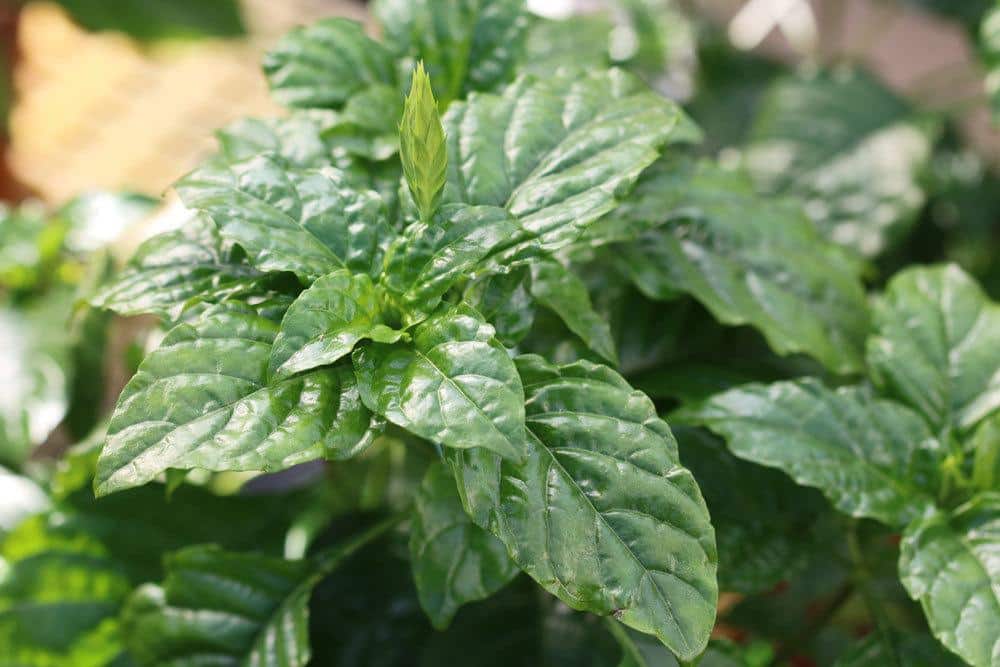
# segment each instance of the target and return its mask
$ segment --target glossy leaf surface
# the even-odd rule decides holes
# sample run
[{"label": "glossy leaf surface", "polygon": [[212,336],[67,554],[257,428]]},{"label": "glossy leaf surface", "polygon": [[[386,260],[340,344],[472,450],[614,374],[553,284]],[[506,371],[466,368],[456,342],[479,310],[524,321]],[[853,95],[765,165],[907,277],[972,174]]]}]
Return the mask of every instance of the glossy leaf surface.
[{"label": "glossy leaf surface", "polygon": [[874,398],[863,388],[847,387],[830,391],[812,378],[764,385],[754,384],[738,387],[712,397],[699,406],[681,411],[680,419],[699,423],[725,437],[731,451],[739,457],[767,466],[779,468],[801,484],[819,488],[839,510],[853,516],[873,518],[893,526],[904,526],[932,505],[939,484],[938,460],[943,457],[940,444],[917,414],[899,404]]},{"label": "glossy leaf surface", "polygon": [[287,169],[276,157],[260,156],[242,162],[230,163],[219,160],[210,161],[181,180],[176,187],[186,205],[207,214],[216,224],[222,237],[241,246],[248,254],[251,264],[263,271],[291,271],[307,282],[338,268],[347,268],[360,273],[377,272],[389,233],[384,202],[376,193],[350,188],[347,175],[333,168],[316,171]]},{"label": "glossy leaf surface", "polygon": [[531,295],[542,305],[555,312],[572,332],[578,336],[591,349],[613,364],[617,364],[617,353],[608,323],[595,311],[585,284],[570,270],[556,261],[539,261],[532,264],[531,271]]},{"label": "glossy leaf surface", "polygon": [[435,83],[436,92],[445,105],[471,91],[491,90],[510,78],[514,62],[519,54],[522,35],[528,19],[523,0],[448,0],[442,3],[431,0],[377,0],[374,10],[383,27],[386,43],[397,55],[423,62]]},{"label": "glossy leaf surface", "polygon": [[269,364],[271,377],[282,377],[333,363],[350,353],[359,340],[369,339],[385,343],[397,342],[402,334],[383,324],[382,309],[375,286],[367,275],[351,273],[342,269],[319,278],[292,303],[281,322],[281,327],[272,347]]},{"label": "glossy leaf surface", "polygon": [[811,223],[793,203],[758,197],[744,178],[704,162],[696,164],[682,158],[662,161],[644,177],[629,203],[600,224],[610,227],[609,233],[639,233],[638,240],[611,249],[617,264],[649,298],[672,299],[680,292],[689,293],[709,309],[720,322],[732,325],[750,324],[761,331],[778,354],[807,353],[838,373],[855,372],[862,368],[862,348],[868,325],[859,265],[832,243],[824,242]]},{"label": "glossy leaf surface", "polygon": [[658,418],[651,402],[611,370],[584,361],[558,368],[531,354],[517,361],[526,390],[527,423],[531,434],[528,457],[522,464],[503,460],[482,450],[450,452],[465,505],[475,519],[490,528],[505,544],[518,565],[545,588],[572,607],[614,617],[629,626],[655,636],[678,655],[688,659],[703,651],[714,623],[717,592],[715,540],[707,509],[692,475],[678,463],[676,444],[667,425]]},{"label": "glossy leaf surface", "polygon": [[406,323],[415,323],[426,317],[440,302],[441,297],[454,285],[469,278],[471,273],[497,248],[506,243],[520,232],[516,222],[504,209],[490,206],[467,207],[447,205],[440,209],[433,221],[413,223],[388,250],[382,283],[403,308],[403,318]]},{"label": "glossy leaf surface", "polygon": [[509,241],[512,256],[527,243],[550,250],[574,241],[585,227],[617,205],[619,196],[629,189],[644,168],[652,163],[679,123],[682,114],[672,103],[644,88],[638,80],[617,69],[574,76],[568,73],[554,75],[543,80],[526,75],[507,87],[501,95],[482,94],[452,105],[443,119],[448,143],[448,179],[444,201],[504,207],[519,221],[524,236]]},{"label": "glossy leaf surface", "polygon": [[221,470],[276,470],[316,458],[345,456],[369,444],[374,426],[372,416],[362,404],[350,369],[346,367],[323,369],[267,385],[267,370],[278,325],[246,306],[233,304],[209,310],[199,320],[172,328],[157,350],[149,354],[124,390],[109,424],[108,438],[98,464],[95,488],[103,494],[148,482],[169,468]]},{"label": "glossy leaf surface", "polygon": [[955,511],[930,513],[916,520],[906,529],[901,546],[899,568],[902,581],[909,594],[921,603],[932,631],[943,644],[976,667],[994,667],[1000,663],[1000,528],[1000,494],[992,492],[979,495]]},{"label": "glossy leaf surface", "polygon": [[875,333],[868,343],[868,361],[873,378],[882,391],[906,403],[922,414],[935,429],[968,429],[1000,407],[1000,306],[991,300],[969,275],[954,265],[929,268],[911,268],[894,277],[875,310]]},{"label": "glossy leaf surface", "polygon": [[392,345],[366,344],[354,350],[354,364],[365,405],[391,422],[433,442],[455,448],[485,447],[506,457],[521,458],[527,446],[524,419],[524,394],[515,366],[504,348],[495,340],[493,328],[468,306],[458,305],[431,317],[413,329],[411,342]]},{"label": "glossy leaf surface", "polygon": [[139,665],[243,664],[264,667],[304,667],[310,658],[308,635],[308,600],[315,578],[313,565],[306,561],[288,561],[256,554],[226,552],[214,547],[195,546],[168,555],[165,562],[167,577],[162,587],[150,584],[140,588],[131,596],[122,613],[123,629],[131,655]]},{"label": "glossy leaf surface", "polygon": [[391,83],[395,76],[393,58],[383,46],[366,36],[360,23],[342,18],[330,18],[290,32],[265,58],[263,66],[274,98],[285,106],[339,108],[353,95],[373,85]]},{"label": "glossy leaf surface", "polygon": [[261,274],[239,258],[231,244],[224,243],[211,221],[198,216],[189,221],[182,229],[152,237],[139,247],[124,271],[116,276],[91,299],[91,304],[125,315],[154,313],[169,319],[175,319],[188,299],[252,285]]}]

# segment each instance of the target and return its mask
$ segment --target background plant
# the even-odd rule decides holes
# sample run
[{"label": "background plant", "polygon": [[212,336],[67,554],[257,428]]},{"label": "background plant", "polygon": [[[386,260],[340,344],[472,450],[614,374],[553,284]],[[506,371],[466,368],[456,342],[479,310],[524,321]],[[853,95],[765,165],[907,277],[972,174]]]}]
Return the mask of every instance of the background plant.
[{"label": "background plant", "polygon": [[[705,33],[698,44],[699,84],[685,111],[658,92],[687,61],[663,44],[695,33],[672,7],[631,2],[617,19],[588,16],[556,22],[532,16],[517,2],[402,3],[376,3],[384,40],[372,40],[354,23],[334,18],[290,33],[263,63],[274,95],[292,111],[281,119],[246,119],[219,132],[219,153],[176,185],[195,217],[180,229],[151,239],[89,299],[97,309],[159,316],[167,331],[125,388],[109,421],[76,447],[45,482],[51,509],[21,521],[3,541],[0,633],[12,664],[433,664],[783,664],[805,658],[844,665],[997,665],[998,435],[998,307],[970,274],[954,264],[898,269],[916,260],[956,258],[994,289],[992,175],[966,170],[947,115],[917,109],[858,68],[841,66],[804,74],[748,59]],[[607,36],[625,27],[637,37],[632,53],[620,53]],[[957,213],[958,224],[941,225],[941,210]]]}]

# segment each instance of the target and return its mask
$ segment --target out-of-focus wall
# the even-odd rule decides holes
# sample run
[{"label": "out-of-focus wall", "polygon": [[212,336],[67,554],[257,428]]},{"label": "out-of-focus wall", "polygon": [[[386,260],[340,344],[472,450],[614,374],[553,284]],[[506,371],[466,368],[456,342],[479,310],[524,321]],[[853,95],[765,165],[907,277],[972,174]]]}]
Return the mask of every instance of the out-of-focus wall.
[{"label": "out-of-focus wall", "polygon": [[20,22],[21,61],[16,74],[17,104],[12,113],[10,162],[18,177],[51,203],[59,203],[84,190],[99,188],[126,188],[159,195],[178,177],[194,166],[212,147],[212,130],[240,117],[251,115],[273,115],[281,111],[269,100],[259,65],[263,52],[291,27],[333,14],[365,19],[364,7],[348,0],[242,0],[248,35],[240,40],[203,40],[142,46],[117,33],[88,33],[75,26],[57,6],[39,2],[28,3]]}]

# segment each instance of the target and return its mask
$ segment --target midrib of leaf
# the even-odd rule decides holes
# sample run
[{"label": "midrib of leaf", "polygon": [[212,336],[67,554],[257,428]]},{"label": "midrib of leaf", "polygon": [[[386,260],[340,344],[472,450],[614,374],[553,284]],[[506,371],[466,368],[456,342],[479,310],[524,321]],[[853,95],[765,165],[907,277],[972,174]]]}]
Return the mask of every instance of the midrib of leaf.
[{"label": "midrib of leaf", "polygon": [[[684,649],[689,650],[691,646],[690,641],[678,622],[672,605],[655,579],[651,575],[652,570],[646,566],[612,526],[607,521],[603,515],[579,486],[555,455],[554,451],[544,444],[539,437],[532,433],[540,447],[546,452],[550,459],[549,468],[555,466],[561,474],[569,483],[574,493],[583,500],[586,505],[590,507],[601,524],[612,534],[643,572],[642,577],[648,577],[654,587],[667,610],[670,623],[676,628],[678,635],[684,643]],[[546,498],[544,519],[546,528],[546,554],[548,557],[548,537],[551,533],[550,509],[551,505],[547,488],[545,498]],[[553,574],[565,591],[565,586],[557,574],[556,569],[552,568]]]},{"label": "midrib of leaf", "polygon": [[[453,378],[448,375],[425,354],[414,346],[413,350],[416,356],[426,361],[439,375],[442,379],[456,390],[465,398],[468,404],[472,405],[475,411],[483,417],[491,429],[505,441],[513,445],[508,437],[501,432],[496,426],[493,421],[472,398],[467,394],[465,390],[458,385]],[[496,379],[474,373],[463,373],[455,377],[479,377],[488,380],[494,380]],[[438,344],[433,347],[429,351],[435,350],[445,345],[456,341],[447,341],[448,342]],[[475,342],[473,341],[457,341],[458,342]],[[439,397],[438,402],[440,407],[441,402]]]}]

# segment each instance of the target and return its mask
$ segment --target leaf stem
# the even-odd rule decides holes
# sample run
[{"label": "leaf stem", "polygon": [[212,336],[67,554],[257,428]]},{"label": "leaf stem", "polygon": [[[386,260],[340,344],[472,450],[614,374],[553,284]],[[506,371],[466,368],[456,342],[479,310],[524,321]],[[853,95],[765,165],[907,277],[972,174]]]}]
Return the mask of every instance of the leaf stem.
[{"label": "leaf stem", "polygon": [[876,628],[888,650],[892,666],[900,667],[901,663],[891,630],[889,620],[884,609],[872,591],[872,575],[863,553],[858,534],[858,519],[851,519],[847,531],[847,544],[849,553],[854,570],[853,575],[854,580]]},{"label": "leaf stem", "polygon": [[401,513],[381,521],[341,544],[319,553],[315,556],[316,568],[316,576],[322,578],[331,573],[339,564],[358,551],[383,535],[400,523],[407,517],[407,513]]}]

